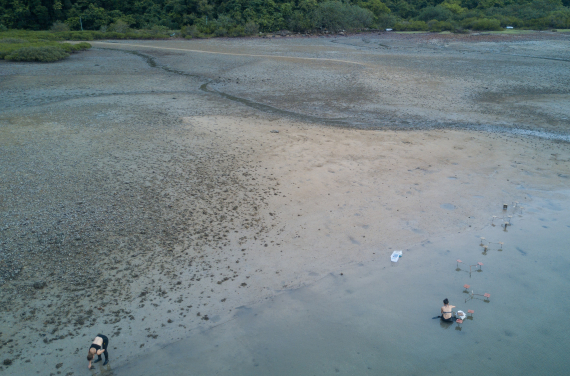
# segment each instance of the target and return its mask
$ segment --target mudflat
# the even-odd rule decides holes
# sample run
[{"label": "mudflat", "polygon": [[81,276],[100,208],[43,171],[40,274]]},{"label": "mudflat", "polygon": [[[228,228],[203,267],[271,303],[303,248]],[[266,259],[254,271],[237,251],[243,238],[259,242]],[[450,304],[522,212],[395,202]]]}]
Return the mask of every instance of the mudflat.
[{"label": "mudflat", "polygon": [[[110,364],[94,373],[140,374],[129,362],[175,341],[231,323],[244,308],[310,285],[321,298],[335,289],[319,288],[319,282],[353,265],[388,259],[394,249],[424,251],[422,260],[429,260],[428,245],[450,236],[478,237],[504,203],[536,209],[552,199],[566,206],[570,171],[570,34],[545,32],[516,35],[364,34],[345,37],[93,42],[93,49],[52,64],[17,64],[0,61],[0,313],[1,369],[10,374],[85,374],[87,349],[96,333],[109,336]],[[409,285],[409,297],[423,287]]]}]

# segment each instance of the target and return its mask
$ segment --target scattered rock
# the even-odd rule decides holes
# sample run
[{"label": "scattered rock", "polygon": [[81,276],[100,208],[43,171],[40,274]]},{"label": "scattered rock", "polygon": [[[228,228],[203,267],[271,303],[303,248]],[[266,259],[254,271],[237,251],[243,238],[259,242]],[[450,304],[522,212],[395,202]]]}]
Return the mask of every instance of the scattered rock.
[{"label": "scattered rock", "polygon": [[46,287],[47,285],[45,281],[38,281],[33,284],[33,287],[36,289],[42,289]]}]

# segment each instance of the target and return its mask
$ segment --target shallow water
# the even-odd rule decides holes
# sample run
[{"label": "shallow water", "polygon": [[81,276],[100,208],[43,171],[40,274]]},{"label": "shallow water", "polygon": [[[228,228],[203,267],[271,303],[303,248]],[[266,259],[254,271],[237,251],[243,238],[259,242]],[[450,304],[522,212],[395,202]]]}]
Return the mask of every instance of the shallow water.
[{"label": "shallow water", "polygon": [[[566,251],[570,240],[570,192],[522,191],[518,199],[526,209],[509,210],[507,215],[514,215],[506,233],[503,227],[490,225],[481,231],[453,234],[406,250],[398,263],[389,262],[390,250],[379,250],[379,258],[367,264],[353,265],[328,275],[313,285],[285,293],[254,306],[238,308],[234,319],[138,358],[106,374],[125,375],[306,375],[451,374],[563,374],[570,366],[570,359],[566,354],[570,341],[567,335],[570,325],[565,317],[570,307],[565,291],[569,284],[570,254]],[[433,317],[438,315],[442,299],[447,297],[458,309],[475,311],[472,319],[466,319],[462,325],[443,323]],[[481,235],[488,241],[505,243],[501,251],[496,243],[484,254],[480,242]],[[476,294],[491,293],[488,302],[480,295],[465,302],[470,296],[462,287],[467,283]],[[469,265],[483,262],[482,271],[469,274]],[[497,212],[488,215],[504,216],[499,203]],[[458,272],[456,259],[463,261]]]}]

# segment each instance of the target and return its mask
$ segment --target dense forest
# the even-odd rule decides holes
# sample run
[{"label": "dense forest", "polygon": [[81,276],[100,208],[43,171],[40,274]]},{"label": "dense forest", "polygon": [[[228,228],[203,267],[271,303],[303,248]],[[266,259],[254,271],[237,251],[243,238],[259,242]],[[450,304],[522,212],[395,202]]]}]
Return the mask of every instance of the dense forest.
[{"label": "dense forest", "polygon": [[342,1],[306,0],[0,0],[0,30],[17,29],[62,31],[87,30],[124,33],[133,29],[155,30],[163,34],[170,30],[183,30],[186,37],[207,36],[235,36],[282,30],[294,32],[329,31],[336,32],[344,29],[393,27],[397,30],[461,31],[462,29],[493,30],[508,26],[538,29],[556,28],[561,29],[570,28],[570,0],[346,0]]}]

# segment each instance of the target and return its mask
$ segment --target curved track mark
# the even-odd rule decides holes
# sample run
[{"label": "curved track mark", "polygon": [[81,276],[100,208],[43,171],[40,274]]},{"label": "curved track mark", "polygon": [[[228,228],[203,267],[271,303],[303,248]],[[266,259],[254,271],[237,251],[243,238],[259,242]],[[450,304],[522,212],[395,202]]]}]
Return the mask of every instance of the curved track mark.
[{"label": "curved track mark", "polygon": [[208,88],[208,82],[200,86],[200,89],[206,92],[217,94],[227,99],[244,104],[255,109],[262,111],[295,118],[307,122],[327,124],[334,125],[349,126],[349,124],[341,119],[335,118],[331,119],[302,114],[290,111],[284,110],[274,107],[231,95],[214,89]]},{"label": "curved track mark", "polygon": [[228,94],[208,87],[212,80],[206,77],[174,69],[163,65],[157,64],[153,57],[147,55],[137,51],[116,49],[109,49],[112,50],[134,54],[144,59],[150,67],[156,68],[160,68],[168,72],[184,76],[200,79],[208,82],[206,82],[200,86],[200,90],[209,93],[218,95],[229,100],[243,104],[247,106],[261,111],[284,116],[292,117],[307,122],[350,127],[350,124],[338,118],[325,118],[313,116],[285,110],[275,107]]}]

